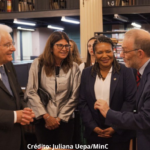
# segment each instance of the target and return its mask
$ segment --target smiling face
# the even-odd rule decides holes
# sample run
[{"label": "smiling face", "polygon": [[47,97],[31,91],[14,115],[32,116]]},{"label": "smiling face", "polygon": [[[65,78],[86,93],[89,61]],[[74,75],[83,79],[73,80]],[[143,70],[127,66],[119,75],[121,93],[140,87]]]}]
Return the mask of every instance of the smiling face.
[{"label": "smiling face", "polygon": [[9,33],[6,32],[1,35],[0,44],[0,65],[4,64],[13,60],[12,55],[12,54],[15,50],[15,48],[12,43],[13,42],[11,37]]},{"label": "smiling face", "polygon": [[113,54],[112,45],[108,43],[102,42],[97,44],[96,43],[95,50],[95,56],[96,60],[99,64],[100,68],[105,68],[103,67],[107,68],[110,68],[112,65],[114,58]]},{"label": "smiling face", "polygon": [[59,44],[63,45],[68,45],[68,42],[64,39],[62,39],[58,41],[54,44],[53,48],[53,52],[54,58],[57,62],[57,60],[60,61],[64,60],[68,55],[69,53],[69,48],[65,48],[65,46],[62,47],[64,48],[61,48],[60,49]]}]

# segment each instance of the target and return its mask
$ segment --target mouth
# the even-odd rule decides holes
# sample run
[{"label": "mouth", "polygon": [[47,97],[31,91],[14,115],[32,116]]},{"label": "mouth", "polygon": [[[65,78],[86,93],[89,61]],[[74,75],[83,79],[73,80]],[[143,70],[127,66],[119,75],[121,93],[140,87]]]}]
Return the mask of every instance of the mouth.
[{"label": "mouth", "polygon": [[108,63],[109,61],[109,59],[105,60],[100,60],[104,63]]},{"label": "mouth", "polygon": [[60,54],[65,55],[69,53],[66,52],[60,52]]}]

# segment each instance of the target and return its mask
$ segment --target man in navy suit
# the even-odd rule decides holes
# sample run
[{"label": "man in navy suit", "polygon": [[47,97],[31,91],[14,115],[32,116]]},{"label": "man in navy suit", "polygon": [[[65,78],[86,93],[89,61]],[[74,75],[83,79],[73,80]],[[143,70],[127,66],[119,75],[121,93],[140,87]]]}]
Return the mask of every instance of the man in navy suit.
[{"label": "man in navy suit", "polygon": [[123,51],[121,55],[123,58],[126,66],[132,68],[136,68],[139,73],[140,85],[138,82],[138,86],[136,96],[136,107],[137,111],[135,114],[131,112],[120,112],[110,109],[106,101],[104,100],[99,100],[95,103],[94,107],[95,109],[99,109],[102,114],[106,119],[105,124],[119,128],[128,129],[132,129],[136,130],[137,136],[137,144],[138,150],[149,150],[150,148],[150,35],[147,31],[140,29],[132,29],[127,32],[126,33],[123,42],[122,47]]},{"label": "man in navy suit", "polygon": [[17,80],[15,70],[11,62],[12,60],[12,54],[15,50],[14,43],[9,33],[11,32],[11,28],[5,25],[0,25],[0,149],[3,150],[22,150],[26,149],[24,144],[23,131],[22,126],[20,125],[25,125],[31,123],[29,122],[33,121],[33,117],[35,116],[30,108],[26,108],[25,109],[26,105],[23,100],[24,96],[19,84]]}]

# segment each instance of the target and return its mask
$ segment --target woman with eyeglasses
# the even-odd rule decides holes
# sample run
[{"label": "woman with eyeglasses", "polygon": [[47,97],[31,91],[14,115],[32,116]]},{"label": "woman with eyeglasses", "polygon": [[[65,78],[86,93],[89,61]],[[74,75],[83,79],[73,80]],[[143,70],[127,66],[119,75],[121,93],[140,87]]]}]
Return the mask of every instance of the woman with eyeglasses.
[{"label": "woman with eyeglasses", "polygon": [[74,41],[70,39],[69,42],[71,46],[70,49],[71,55],[72,53],[73,62],[76,62],[79,66],[82,62],[82,61],[80,57],[79,51],[77,45]]},{"label": "woman with eyeglasses", "polygon": [[112,41],[108,38],[104,36],[100,36],[93,44],[93,52],[95,55],[95,63],[94,65],[83,70],[81,81],[79,101],[79,106],[78,106],[85,129],[85,135],[88,144],[98,144],[105,145],[110,150],[129,150],[129,146],[130,140],[133,135],[133,131],[119,129],[117,126],[109,126],[105,125],[105,119],[102,115],[99,110],[94,110],[94,106],[98,101],[100,99],[106,100],[109,105],[111,109],[118,111],[133,111],[135,103],[135,98],[134,98],[136,90],[136,85],[133,73],[131,69],[127,68],[122,64],[119,64],[115,58],[113,52],[113,48],[114,46]]},{"label": "woman with eyeglasses", "polygon": [[[80,81],[80,71],[78,65],[72,61],[70,50],[69,39],[65,32],[57,32],[52,33],[48,39],[44,50],[42,54],[36,59],[33,62],[30,69],[28,83],[26,91],[26,96],[28,99],[28,106],[35,112],[36,120],[40,120],[35,124],[36,137],[39,144],[46,144],[50,145],[55,144],[55,145],[59,144],[68,145],[72,144],[72,140],[74,124],[74,115],[73,113],[75,109],[78,102],[79,89]],[[42,67],[41,76],[41,87],[45,90],[51,95],[52,99],[50,99],[46,107],[44,106],[38,94],[38,79],[39,63]]]},{"label": "woman with eyeglasses", "polygon": [[93,37],[89,39],[87,43],[87,55],[86,62],[80,64],[80,65],[79,67],[82,73],[83,69],[88,67],[94,64],[95,62],[95,58],[93,50],[93,44],[96,39],[97,38]]}]

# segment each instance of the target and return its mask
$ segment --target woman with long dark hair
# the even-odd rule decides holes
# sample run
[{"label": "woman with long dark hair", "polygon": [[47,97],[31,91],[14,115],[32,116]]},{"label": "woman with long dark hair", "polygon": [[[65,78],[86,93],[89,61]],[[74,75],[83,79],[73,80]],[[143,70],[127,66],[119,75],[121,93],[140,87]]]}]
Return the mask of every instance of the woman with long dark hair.
[{"label": "woman with long dark hair", "polygon": [[119,64],[114,56],[113,51],[114,46],[112,41],[108,38],[104,36],[100,36],[93,44],[93,49],[95,56],[95,63],[94,65],[83,70],[81,81],[79,101],[79,106],[78,106],[85,129],[85,136],[87,140],[88,144],[99,144],[103,145],[108,144],[107,147],[110,150],[129,150],[129,145],[133,132],[125,130],[121,130],[116,127],[106,126],[105,123],[105,119],[99,111],[94,109],[94,105],[97,99],[101,99],[106,100],[109,105],[111,109],[118,111],[133,111],[135,100],[134,98],[136,90],[136,85],[133,73],[131,69],[127,68],[122,64]]},{"label": "woman with long dark hair", "polygon": [[95,62],[95,58],[93,50],[93,44],[96,39],[97,38],[93,37],[89,39],[87,43],[87,53],[86,62],[81,63],[79,67],[81,71],[82,72],[84,68],[86,68],[94,64]]},{"label": "woman with long dark hair", "polygon": [[[34,60],[31,66],[29,74],[29,78],[26,93],[27,98],[28,96],[28,105],[34,112],[37,120],[39,120],[37,124],[35,124],[35,128],[38,144],[46,144],[50,145],[55,144],[61,144],[68,145],[72,144],[73,131],[74,127],[74,117],[73,113],[76,107],[78,100],[78,94],[80,82],[80,71],[78,65],[72,61],[72,56],[71,58],[69,39],[66,33],[57,31],[52,33],[48,39],[44,50],[42,54],[38,58]],[[41,87],[45,90],[51,95],[51,99],[48,102],[47,106],[44,106],[38,94],[38,79],[39,63],[42,67],[41,76]]]}]

